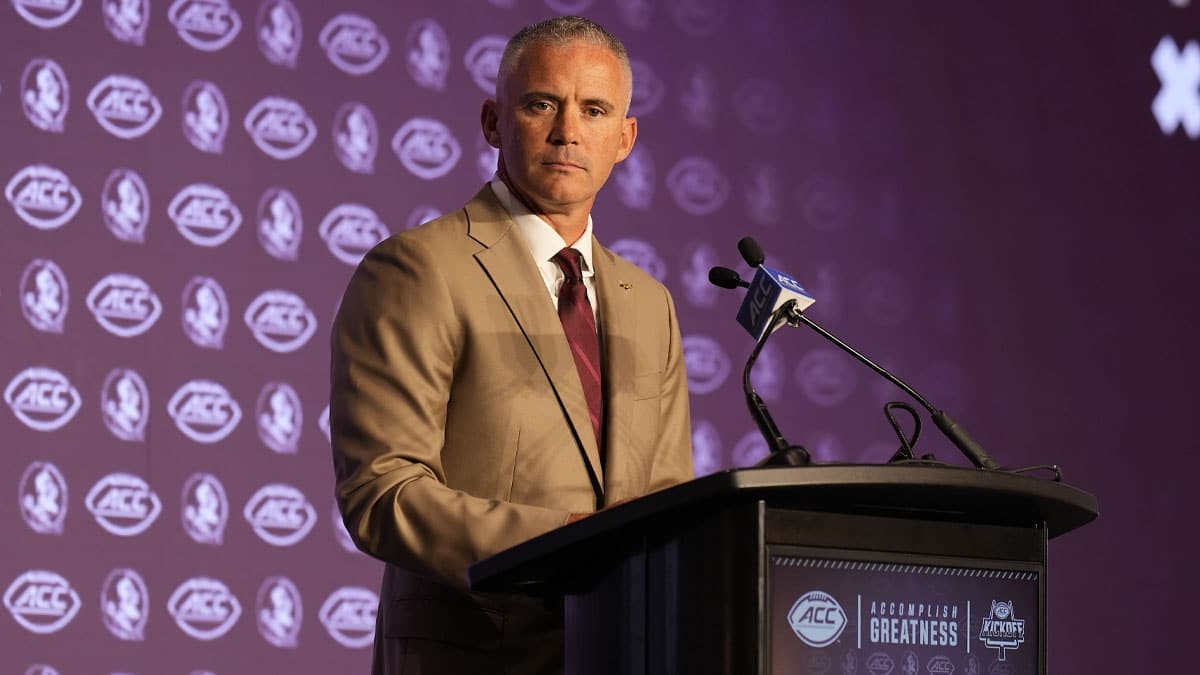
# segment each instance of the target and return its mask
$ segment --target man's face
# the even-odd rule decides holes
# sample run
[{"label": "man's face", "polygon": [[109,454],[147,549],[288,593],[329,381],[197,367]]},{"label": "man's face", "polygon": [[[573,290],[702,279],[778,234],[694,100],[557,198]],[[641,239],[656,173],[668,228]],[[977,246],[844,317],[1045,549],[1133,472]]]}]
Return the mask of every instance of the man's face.
[{"label": "man's face", "polygon": [[564,44],[530,44],[524,49],[512,74],[498,84],[497,101],[486,101],[482,113],[483,131],[489,144],[500,149],[500,165],[510,184],[528,204],[543,213],[567,213],[581,208],[588,213],[597,193],[609,177],[614,164],[627,158],[636,138],[636,120],[625,116],[631,83],[621,61],[611,51],[584,39]]}]

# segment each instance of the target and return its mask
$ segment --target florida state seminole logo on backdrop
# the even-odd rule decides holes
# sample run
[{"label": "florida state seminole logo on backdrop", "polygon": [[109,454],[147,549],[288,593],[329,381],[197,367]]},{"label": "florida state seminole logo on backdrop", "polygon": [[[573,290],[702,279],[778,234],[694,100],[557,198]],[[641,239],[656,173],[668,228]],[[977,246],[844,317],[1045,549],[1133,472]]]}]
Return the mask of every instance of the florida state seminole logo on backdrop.
[{"label": "florida state seminole logo on backdrop", "polygon": [[229,124],[229,113],[225,98],[219,87],[210,81],[196,80],[189,85],[183,94],[183,130],[185,137],[197,150],[212,154],[221,154]]},{"label": "florida state seminole logo on backdrop", "polygon": [[281,454],[294,454],[298,452],[303,419],[302,408],[299,396],[294,388],[283,382],[270,382],[264,387],[259,396],[256,407],[256,418],[259,437],[270,450]]},{"label": "florida state seminole logo on backdrop", "polygon": [[119,640],[130,641],[144,641],[150,601],[148,588],[144,580],[136,570],[125,568],[113,569],[106,579],[101,592],[101,610],[103,623],[108,631]]},{"label": "florida state seminole logo on backdrop", "polygon": [[426,18],[415,22],[410,28],[406,39],[407,55],[406,63],[409,73],[418,86],[437,91],[445,91],[450,65],[450,48],[449,39],[443,27],[434,19]]},{"label": "florida state seminole logo on backdrop", "polygon": [[257,36],[259,49],[270,63],[294,69],[297,65],[301,46],[302,30],[301,16],[290,0],[265,0],[260,6],[257,18]]},{"label": "florida state seminole logo on backdrop", "polygon": [[280,648],[294,648],[298,646],[298,639],[303,617],[302,600],[298,587],[288,577],[268,577],[261,585],[257,595],[256,608],[257,625],[259,633],[268,643]]},{"label": "florida state seminole logo on backdrop", "polygon": [[21,100],[24,113],[31,124],[44,131],[59,133],[64,132],[65,120],[69,107],[69,84],[62,68],[56,61],[44,58],[35,58],[26,66],[21,83]]},{"label": "florida state seminole logo on backdrop", "polygon": [[223,485],[215,475],[207,473],[194,473],[185,481],[182,497],[182,520],[184,529],[188,536],[198,543],[217,546],[221,545],[229,513],[228,499]]},{"label": "florida state seminole logo on backdrop", "polygon": [[204,276],[197,276],[192,278],[184,288],[183,299],[182,328],[184,332],[192,343],[200,347],[211,349],[222,349],[230,315],[229,304],[222,286],[213,278]]},{"label": "florida state seminole logo on backdrop", "polygon": [[43,332],[62,334],[69,305],[68,283],[65,274],[57,264],[47,259],[34,259],[26,268],[22,276],[19,294],[22,313],[33,328]]},{"label": "florida state seminole logo on backdrop", "polygon": [[119,168],[112,171],[106,180],[101,197],[102,212],[105,224],[111,233],[119,240],[131,243],[143,243],[150,214],[150,196],[147,186],[139,174],[131,169]]},{"label": "florida state seminole logo on backdrop", "polygon": [[101,5],[104,22],[106,27],[116,40],[130,44],[140,46],[144,44],[146,31],[149,23],[149,0],[103,0]]},{"label": "florida state seminole logo on backdrop", "polygon": [[114,436],[122,440],[137,442],[143,441],[149,417],[149,393],[147,385],[138,372],[125,368],[117,368],[109,372],[104,382],[100,395],[102,417],[105,425]]},{"label": "florida state seminole logo on backdrop", "polygon": [[260,199],[257,212],[258,222],[257,230],[259,243],[269,255],[279,260],[294,261],[298,259],[303,230],[303,217],[300,205],[292,192],[284,188],[274,187],[266,190]]},{"label": "florida state seminole logo on backdrop", "polygon": [[71,622],[81,607],[80,597],[67,579],[55,572],[44,570],[29,570],[21,575],[9,585],[3,597],[4,604],[18,624],[29,631],[38,634],[48,634],[56,632]]},{"label": "florida state seminole logo on backdrop", "polygon": [[57,467],[49,462],[35,461],[28,466],[23,474],[18,488],[21,514],[24,521],[35,533],[60,536],[63,532],[68,502],[68,487],[65,479]]},{"label": "florida state seminole logo on backdrop", "polygon": [[378,129],[374,115],[363,103],[351,102],[343,105],[338,111],[335,117],[333,135],[336,157],[350,171],[363,174],[373,174],[379,139]]}]

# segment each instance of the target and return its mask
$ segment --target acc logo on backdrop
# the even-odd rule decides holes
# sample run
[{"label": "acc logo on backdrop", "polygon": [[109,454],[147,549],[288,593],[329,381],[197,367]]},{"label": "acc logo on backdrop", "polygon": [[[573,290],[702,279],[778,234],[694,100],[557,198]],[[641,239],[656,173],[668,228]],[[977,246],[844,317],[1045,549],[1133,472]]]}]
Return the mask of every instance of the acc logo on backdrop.
[{"label": "acc logo on backdrop", "polygon": [[102,0],[102,12],[105,25],[112,35],[119,41],[139,46],[144,44],[146,31],[149,23],[149,0]]},{"label": "acc logo on backdrop", "polygon": [[185,482],[182,495],[182,520],[184,529],[188,536],[198,543],[218,546],[222,544],[224,530],[228,520],[229,510],[228,501],[224,487],[218,478],[213,474],[197,472],[192,474]]},{"label": "acc logo on backdrop", "polygon": [[147,622],[149,605],[149,593],[145,581],[137,571],[127,568],[119,568],[111,571],[104,582],[101,593],[101,607],[103,623],[110,633],[118,639],[126,641],[143,641],[145,637],[145,627]]},{"label": "acc logo on backdrop", "polygon": [[856,379],[842,353],[833,349],[817,348],[805,354],[797,365],[794,373],[795,379],[807,399],[819,405],[830,407],[844,401],[852,392],[855,387]]},{"label": "acc logo on backdrop", "polygon": [[143,334],[152,327],[162,313],[162,305],[160,299],[145,281],[136,276],[120,273],[112,273],[100,280],[91,290],[86,299],[86,304],[100,325],[108,332],[119,337],[130,338]]},{"label": "acc logo on backdrop", "polygon": [[147,386],[141,376],[134,369],[116,368],[109,372],[104,382],[100,395],[102,415],[105,425],[113,435],[122,440],[131,441],[143,441],[149,416],[149,395]]},{"label": "acc logo on backdrop", "polygon": [[682,159],[673,166],[667,175],[666,184],[680,208],[691,215],[700,216],[711,214],[717,210],[725,203],[729,189],[728,182],[714,162],[704,158],[692,156]]},{"label": "acc logo on backdrop", "polygon": [[873,675],[889,675],[894,671],[895,663],[891,656],[884,652],[874,652],[866,659],[866,670]]},{"label": "acc logo on backdrop", "polygon": [[664,281],[667,277],[667,267],[665,262],[650,243],[640,239],[624,238],[610,244],[610,249],[616,254],[637,266],[660,282]]},{"label": "acc logo on backdrop", "polygon": [[631,64],[633,75],[633,85],[631,105],[629,114],[638,117],[648,115],[656,110],[663,100],[665,93],[665,86],[662,80],[648,63],[640,60],[632,60]]},{"label": "acc logo on backdrop", "polygon": [[684,295],[690,304],[703,308],[711,308],[717,303],[719,288],[708,282],[708,271],[715,265],[719,264],[720,260],[715,248],[709,243],[700,241],[692,241],[683,248],[680,276],[684,290]]},{"label": "acc logo on backdrop", "polygon": [[717,341],[710,337],[698,335],[691,335],[682,339],[689,389],[694,394],[708,394],[718,389],[729,375],[731,366],[729,357]]},{"label": "acc logo on backdrop", "polygon": [[450,65],[450,48],[448,36],[443,28],[436,20],[427,18],[415,22],[409,30],[406,42],[408,71],[418,86],[444,92]]},{"label": "acc logo on backdrop", "polygon": [[335,117],[333,133],[335,154],[340,162],[349,170],[357,173],[370,174],[374,172],[374,163],[378,146],[378,129],[374,115],[363,103],[351,102],[341,106]]},{"label": "acc logo on backdrop", "polygon": [[794,197],[804,219],[814,230],[826,232],[840,229],[848,222],[851,205],[851,199],[833,178],[825,175],[813,175],[803,182]]},{"label": "acc logo on backdrop", "polygon": [[182,433],[196,442],[205,443],[216,443],[228,436],[236,426],[242,417],[241,409],[225,387],[213,381],[198,379],[186,383],[177,390],[168,403],[168,412]]},{"label": "acc logo on backdrop", "polygon": [[59,671],[51,666],[44,664],[33,664],[25,671],[24,675],[60,675]]},{"label": "acc logo on backdrop", "polygon": [[31,429],[46,432],[59,429],[70,421],[81,407],[82,401],[79,393],[62,373],[46,367],[31,367],[24,370],[11,380],[4,393],[4,398],[18,419]]},{"label": "acc logo on backdrop", "polygon": [[270,577],[265,579],[258,592],[256,604],[257,627],[260,634],[268,643],[280,648],[294,648],[298,646],[298,637],[302,622],[302,602],[299,590],[291,580],[285,577]]},{"label": "acc logo on backdrop", "polygon": [[331,442],[331,437],[329,417],[330,413],[330,406],[327,404],[318,419],[318,425],[327,439],[327,442]]},{"label": "acc logo on backdrop", "polygon": [[28,570],[10,584],[3,597],[5,606],[17,622],[28,631],[39,634],[48,634],[56,632],[70,623],[81,607],[79,595],[64,577],[54,572],[43,570]]},{"label": "acc logo on backdrop", "polygon": [[220,154],[223,150],[223,145],[229,123],[229,113],[225,98],[217,85],[208,81],[198,80],[192,82],[185,90],[183,97],[183,132],[188,141],[200,151],[212,154]]},{"label": "acc logo on backdrop", "polygon": [[20,87],[22,106],[26,117],[33,125],[41,130],[58,133],[63,132],[65,120],[69,107],[69,84],[64,72],[59,64],[51,59],[35,58],[25,67]]},{"label": "acc logo on backdrop", "polygon": [[242,608],[236,597],[222,581],[208,577],[198,576],[186,580],[177,587],[168,600],[168,610],[179,628],[192,637],[198,640],[208,641],[221,637],[231,629],[241,614]]},{"label": "acc logo on backdrop", "polygon": [[696,37],[705,37],[714,33],[725,25],[729,9],[728,0],[670,0],[668,4],[677,25],[683,32]]},{"label": "acc logo on backdrop", "polygon": [[645,211],[651,208],[655,191],[655,163],[649,151],[642,144],[635,146],[626,159],[615,167],[614,174],[618,200],[628,208]]},{"label": "acc logo on backdrop", "polygon": [[371,19],[354,13],[343,13],[332,18],[323,28],[319,35],[319,43],[329,59],[337,68],[350,75],[359,76],[369,74],[379,67],[387,57],[389,52],[389,44],[387,38]]},{"label": "acc logo on backdrop", "polygon": [[421,205],[414,208],[406,220],[404,230],[412,229],[437,218],[442,215],[441,211],[435,207],[427,205]]},{"label": "acc logo on backdrop", "polygon": [[804,594],[794,603],[787,616],[789,624],[796,635],[809,647],[820,648],[830,645],[840,636],[847,624],[847,616],[838,602],[830,594],[814,590]]},{"label": "acc logo on backdrop", "polygon": [[149,193],[145,183],[139,174],[130,169],[119,168],[111,172],[105,183],[101,197],[103,216],[106,226],[119,240],[132,243],[143,243],[145,239],[145,232],[149,221],[150,209]]},{"label": "acc logo on backdrop", "polygon": [[416,117],[406,122],[395,134],[392,139],[392,147],[404,167],[417,177],[427,180],[437,179],[447,174],[456,165],[462,154],[462,146],[447,126],[440,121],[428,118]]},{"label": "acc logo on backdrop", "polygon": [[265,542],[274,546],[290,546],[299,542],[310,532],[316,521],[317,516],[314,508],[301,491],[292,486],[280,483],[272,483],[264,486],[257,491],[245,505],[243,514],[257,535]]},{"label": "acc logo on backdrop", "polygon": [[503,53],[508,41],[506,37],[499,35],[486,35],[477,39],[468,49],[464,57],[464,64],[472,79],[481,90],[490,97],[495,95],[498,72]]},{"label": "acc logo on backdrop", "polygon": [[157,123],[162,113],[162,105],[143,81],[129,75],[113,74],[105,78],[94,86],[88,95],[87,104],[101,127],[116,137],[124,139],[134,139],[146,134]]},{"label": "acc logo on backdrop", "polygon": [[29,23],[39,28],[48,29],[59,27],[72,19],[82,6],[82,0],[12,0],[12,5],[19,15]]},{"label": "acc logo on backdrop", "polygon": [[35,164],[27,166],[16,173],[6,186],[5,195],[19,217],[25,222],[38,229],[48,230],[60,227],[73,218],[81,206],[82,196],[65,173],[49,165]]},{"label": "acc logo on backdrop", "polygon": [[190,242],[198,246],[209,247],[219,246],[232,237],[242,222],[241,212],[226,192],[212,185],[201,183],[195,183],[184,188],[174,197],[168,206],[168,215],[175,223],[179,232]]},{"label": "acc logo on backdrop", "polygon": [[691,126],[703,129],[711,129],[715,126],[718,109],[717,100],[718,83],[717,78],[711,69],[703,65],[696,65],[687,72],[680,94],[680,102],[682,106],[684,118]]},{"label": "acc logo on backdrop", "polygon": [[257,429],[260,439],[274,452],[284,454],[295,454],[298,450],[299,439],[301,434],[303,417],[300,399],[296,391],[289,384],[281,382],[270,382],[264,387],[259,396],[256,408]]},{"label": "acc logo on backdrop", "polygon": [[56,263],[47,259],[35,259],[28,264],[22,276],[19,292],[21,307],[24,317],[38,331],[62,334],[69,305],[69,297],[67,279],[64,273]]},{"label": "acc logo on backdrop", "polygon": [[297,65],[302,39],[302,30],[301,15],[290,0],[264,0],[260,5],[257,17],[257,38],[259,49],[270,63],[294,69]]},{"label": "acc logo on backdrop", "polygon": [[369,250],[389,235],[388,229],[379,219],[373,210],[361,204],[348,203],[337,206],[328,213],[319,225],[319,234],[335,257],[348,265],[356,265]]},{"label": "acc logo on backdrop", "polygon": [[184,332],[193,343],[203,348],[222,349],[230,312],[227,299],[222,287],[214,278],[202,276],[196,276],[191,279],[185,287],[183,294],[183,304],[182,323]]},{"label": "acc logo on backdrop", "polygon": [[232,42],[239,32],[242,24],[240,17],[227,0],[176,0],[168,10],[168,18],[186,44],[198,50],[210,52],[218,51]]},{"label": "acc logo on backdrop", "polygon": [[318,617],[332,638],[340,644],[349,648],[361,648],[371,646],[374,638],[376,615],[379,599],[375,593],[365,588],[352,586],[345,586],[334,591],[321,606]]},{"label": "acc logo on backdrop", "polygon": [[696,475],[701,476],[710,474],[721,469],[723,463],[721,455],[722,445],[719,433],[714,425],[706,420],[696,420],[692,432],[694,462]]},{"label": "acc logo on backdrop", "polygon": [[259,101],[247,114],[244,120],[244,127],[257,147],[268,156],[281,160],[294,159],[308,149],[316,138],[317,130],[316,124],[297,101],[281,97],[268,96]]},{"label": "acc logo on backdrop", "polygon": [[68,494],[68,486],[62,474],[53,463],[36,461],[29,465],[22,475],[19,485],[19,498],[22,518],[33,531],[40,534],[61,535],[63,531],[67,512]]},{"label": "acc logo on backdrop", "polygon": [[85,505],[103,529],[115,535],[125,537],[135,536],[143,532],[156,520],[162,509],[161,501],[157,495],[143,479],[135,475],[122,472],[114,472],[97,481],[85,497]]},{"label": "acc logo on backdrop", "polygon": [[279,353],[287,353],[295,351],[304,346],[314,333],[318,324],[314,314],[301,297],[288,291],[275,289],[263,292],[248,306],[244,314],[244,320],[257,341],[269,350]]},{"label": "acc logo on backdrop", "polygon": [[265,251],[274,258],[282,260],[293,261],[297,259],[302,234],[303,222],[301,207],[295,197],[289,190],[279,187],[273,187],[264,192],[258,204],[258,239]]},{"label": "acc logo on backdrop", "polygon": [[765,440],[759,431],[751,431],[743,435],[735,445],[731,453],[734,467],[750,467],[766,457],[770,451]]},{"label": "acc logo on backdrop", "polygon": [[752,132],[759,135],[774,135],[782,132],[788,121],[790,105],[781,86],[775,83],[760,79],[751,79],[742,83],[734,93],[734,108],[744,126]]}]

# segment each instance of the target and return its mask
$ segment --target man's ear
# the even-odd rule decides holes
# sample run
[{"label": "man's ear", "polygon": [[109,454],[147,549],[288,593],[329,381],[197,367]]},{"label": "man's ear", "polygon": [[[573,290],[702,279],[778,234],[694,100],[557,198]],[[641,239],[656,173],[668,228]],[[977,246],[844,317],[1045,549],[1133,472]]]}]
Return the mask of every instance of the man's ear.
[{"label": "man's ear", "polygon": [[492,99],[486,99],[483,104],[480,115],[481,127],[484,136],[489,145],[498,149],[501,147],[501,138],[498,126],[498,107],[496,101]]},{"label": "man's ear", "polygon": [[621,162],[628,156],[634,147],[637,135],[637,119],[634,117],[626,117],[622,122],[622,128],[619,148],[617,153],[616,162]]}]

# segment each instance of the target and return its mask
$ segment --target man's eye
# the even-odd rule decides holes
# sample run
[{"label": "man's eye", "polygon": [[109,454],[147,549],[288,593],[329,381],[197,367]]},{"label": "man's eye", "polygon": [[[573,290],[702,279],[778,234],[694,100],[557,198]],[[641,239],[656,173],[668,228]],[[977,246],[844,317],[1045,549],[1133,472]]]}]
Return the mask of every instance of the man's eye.
[{"label": "man's eye", "polygon": [[549,102],[545,101],[536,101],[531,103],[529,107],[535,111],[548,111],[553,109],[553,106]]},{"label": "man's eye", "polygon": [[596,107],[592,107],[586,109],[585,113],[591,117],[598,117],[602,116],[606,113],[603,109]]}]

